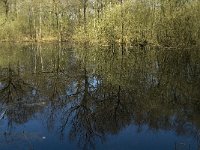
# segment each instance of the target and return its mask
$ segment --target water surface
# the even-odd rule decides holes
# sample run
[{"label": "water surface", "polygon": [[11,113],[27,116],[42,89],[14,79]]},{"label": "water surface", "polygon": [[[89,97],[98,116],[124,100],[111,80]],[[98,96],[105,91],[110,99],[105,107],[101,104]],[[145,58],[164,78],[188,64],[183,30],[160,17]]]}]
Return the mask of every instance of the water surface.
[{"label": "water surface", "polygon": [[78,149],[141,150],[198,150],[199,146],[200,128],[200,53],[198,48],[181,48],[177,49],[152,47],[145,48],[135,47],[126,50],[125,54],[122,57],[120,48],[110,49],[109,48],[91,47],[85,45],[81,47],[73,47],[65,43],[41,44],[17,44],[1,43],[0,54],[0,149],[5,150],[41,150],[45,149],[52,150]]}]

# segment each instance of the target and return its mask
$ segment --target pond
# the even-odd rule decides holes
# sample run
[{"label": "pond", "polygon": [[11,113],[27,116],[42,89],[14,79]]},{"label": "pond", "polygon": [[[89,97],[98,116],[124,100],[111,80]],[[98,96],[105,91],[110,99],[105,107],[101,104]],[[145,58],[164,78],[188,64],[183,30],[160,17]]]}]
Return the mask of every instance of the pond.
[{"label": "pond", "polygon": [[121,49],[116,47],[112,48],[105,47],[75,46],[65,43],[51,43],[47,44],[23,43],[1,43],[0,54],[0,149],[5,150],[41,150],[45,149],[50,150],[80,149],[137,150],[197,150],[200,146],[200,52],[198,48],[194,47],[187,49],[182,48],[136,47],[125,49],[124,55],[121,54]]}]

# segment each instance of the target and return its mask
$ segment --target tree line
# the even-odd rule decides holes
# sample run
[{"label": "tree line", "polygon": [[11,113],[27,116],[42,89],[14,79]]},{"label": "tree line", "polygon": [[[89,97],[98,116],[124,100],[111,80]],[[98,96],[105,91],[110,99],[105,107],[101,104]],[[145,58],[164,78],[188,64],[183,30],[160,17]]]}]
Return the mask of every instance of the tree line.
[{"label": "tree line", "polygon": [[87,42],[91,44],[96,44],[114,46],[118,45],[133,46],[144,46],[148,44],[159,45],[167,47],[176,46],[195,45],[199,43],[200,31],[200,2],[197,0],[66,0],[68,1],[58,0],[0,0],[0,40],[38,41],[45,40],[71,41],[75,41],[79,43]]}]

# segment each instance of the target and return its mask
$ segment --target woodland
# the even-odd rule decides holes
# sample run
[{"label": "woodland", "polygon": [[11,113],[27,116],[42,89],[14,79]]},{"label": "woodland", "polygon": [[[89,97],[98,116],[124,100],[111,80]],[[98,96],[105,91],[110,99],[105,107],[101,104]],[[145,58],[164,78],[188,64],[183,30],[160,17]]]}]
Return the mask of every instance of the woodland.
[{"label": "woodland", "polygon": [[112,47],[117,45],[129,47],[132,46],[139,46],[143,47],[147,45],[153,45],[165,47],[188,47],[200,44],[200,0],[0,0],[0,41],[13,41],[17,42],[24,41],[32,41],[36,42],[53,41],[84,43],[88,43],[93,45],[112,46]]}]

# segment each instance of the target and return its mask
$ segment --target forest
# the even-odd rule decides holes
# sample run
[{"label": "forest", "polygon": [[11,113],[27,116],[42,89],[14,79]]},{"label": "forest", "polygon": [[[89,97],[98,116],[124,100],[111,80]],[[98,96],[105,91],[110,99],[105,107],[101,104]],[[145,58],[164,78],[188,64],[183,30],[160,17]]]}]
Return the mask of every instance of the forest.
[{"label": "forest", "polygon": [[198,45],[200,42],[200,0],[65,0],[0,0],[0,41],[13,41],[17,42],[24,41],[34,41],[38,42],[47,41],[76,42],[74,43],[86,43],[94,45],[109,46],[124,46],[128,47],[133,46],[144,46],[149,45],[167,47],[181,47]]},{"label": "forest", "polygon": [[27,149],[32,150],[54,149],[63,150],[69,149],[82,150],[134,150],[200,150],[200,46],[200,0],[0,0],[0,149],[7,150]]}]

